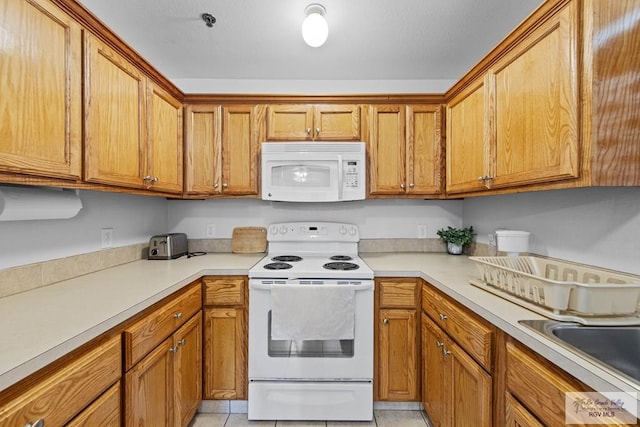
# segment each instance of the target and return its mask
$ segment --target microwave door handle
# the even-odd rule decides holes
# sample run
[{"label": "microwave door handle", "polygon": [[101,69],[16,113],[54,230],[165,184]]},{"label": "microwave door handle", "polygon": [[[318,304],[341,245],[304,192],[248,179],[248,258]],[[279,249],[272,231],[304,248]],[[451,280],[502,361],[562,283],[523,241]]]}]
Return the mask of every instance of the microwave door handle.
[{"label": "microwave door handle", "polygon": [[338,163],[338,200],[342,200],[343,198],[343,164],[342,155],[338,155],[337,157]]}]

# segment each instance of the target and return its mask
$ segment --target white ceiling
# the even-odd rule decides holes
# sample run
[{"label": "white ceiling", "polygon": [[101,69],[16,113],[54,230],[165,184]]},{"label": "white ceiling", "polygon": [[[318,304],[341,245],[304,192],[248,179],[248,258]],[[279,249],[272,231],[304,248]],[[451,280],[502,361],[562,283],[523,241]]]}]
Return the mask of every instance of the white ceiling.
[{"label": "white ceiling", "polygon": [[[319,0],[325,6],[330,38],[321,48],[311,48],[304,43],[301,36],[301,26],[305,8],[312,0],[79,0],[170,80],[179,81],[184,79],[227,80],[231,79],[264,80],[344,81],[367,80],[393,81],[402,80],[457,80],[462,76],[538,6],[541,0]],[[206,12],[213,14],[218,22],[209,29],[200,16]]]}]

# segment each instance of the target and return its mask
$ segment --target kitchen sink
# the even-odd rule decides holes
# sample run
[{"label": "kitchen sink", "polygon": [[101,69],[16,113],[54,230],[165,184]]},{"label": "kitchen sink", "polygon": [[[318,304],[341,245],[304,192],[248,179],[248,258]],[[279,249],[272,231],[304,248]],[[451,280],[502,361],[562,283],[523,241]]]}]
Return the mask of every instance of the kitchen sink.
[{"label": "kitchen sink", "polygon": [[606,370],[619,375],[631,381],[636,384],[640,385],[640,326],[587,326],[575,323],[546,320],[522,320],[518,322],[543,335],[570,351],[579,353]]}]

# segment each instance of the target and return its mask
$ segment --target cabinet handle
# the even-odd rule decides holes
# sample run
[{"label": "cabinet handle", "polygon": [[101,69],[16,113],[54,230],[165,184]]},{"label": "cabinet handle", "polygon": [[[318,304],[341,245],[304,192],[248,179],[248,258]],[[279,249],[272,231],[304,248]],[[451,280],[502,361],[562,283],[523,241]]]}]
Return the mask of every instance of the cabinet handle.
[{"label": "cabinet handle", "polygon": [[219,185],[217,182],[212,186],[217,189],[219,186]]},{"label": "cabinet handle", "polygon": [[444,314],[439,314],[439,317],[441,321],[444,321],[448,319],[448,316]]},{"label": "cabinet handle", "polygon": [[485,178],[481,176],[480,175],[477,179],[477,181],[481,182],[485,180]]},{"label": "cabinet handle", "polygon": [[388,324],[389,320],[386,318],[383,319],[383,324]]},{"label": "cabinet handle", "polygon": [[150,182],[152,179],[152,177],[148,175],[144,177],[143,176],[143,181],[148,182]]},{"label": "cabinet handle", "polygon": [[307,136],[310,136],[311,134],[311,128],[307,128],[306,131]]},{"label": "cabinet handle", "polygon": [[228,183],[223,183],[223,188],[227,189],[226,188],[228,187]]},{"label": "cabinet handle", "polygon": [[442,351],[443,353],[443,357],[445,357],[450,354],[451,354],[451,351],[447,350],[443,347]]},{"label": "cabinet handle", "polygon": [[159,179],[157,176],[152,178],[152,182],[156,183],[157,181],[158,183]]},{"label": "cabinet handle", "polygon": [[317,138],[320,134],[320,128],[316,128],[316,136]]},{"label": "cabinet handle", "polygon": [[185,339],[183,338],[181,339],[176,343],[180,346],[184,346],[186,343]]},{"label": "cabinet handle", "polygon": [[179,312],[174,314],[174,318],[178,320],[182,318],[183,314],[182,312]]},{"label": "cabinet handle", "polygon": [[484,176],[483,180],[488,181],[493,179],[493,177],[489,175],[485,175],[487,176]]},{"label": "cabinet handle", "polygon": [[171,347],[169,350],[169,352],[174,353],[174,354],[177,353],[178,349],[178,348],[176,345],[175,347]]},{"label": "cabinet handle", "polygon": [[414,183],[410,183],[409,186],[410,188],[414,188],[415,186],[415,184]]},{"label": "cabinet handle", "polygon": [[404,189],[405,187],[404,183],[401,183],[400,186],[401,189]]},{"label": "cabinet handle", "polygon": [[39,419],[30,424],[29,422],[24,425],[24,427],[43,427],[45,426],[45,422],[43,419]]},{"label": "cabinet handle", "polygon": [[436,341],[436,347],[439,348],[444,346],[444,343],[439,341]]}]

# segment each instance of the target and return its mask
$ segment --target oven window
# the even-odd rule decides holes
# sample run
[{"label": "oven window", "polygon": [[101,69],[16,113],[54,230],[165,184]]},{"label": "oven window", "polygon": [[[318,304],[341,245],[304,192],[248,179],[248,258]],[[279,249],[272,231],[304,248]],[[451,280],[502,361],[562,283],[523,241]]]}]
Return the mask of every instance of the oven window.
[{"label": "oven window", "polygon": [[350,358],[354,356],[354,340],[275,340],[271,339],[271,311],[268,312],[268,355],[271,357],[286,357],[290,358],[305,357],[330,358]]},{"label": "oven window", "polygon": [[326,188],[330,186],[331,169],[329,167],[302,165],[285,165],[281,166],[275,166],[271,167],[271,179],[272,185],[279,187],[313,187]]}]

